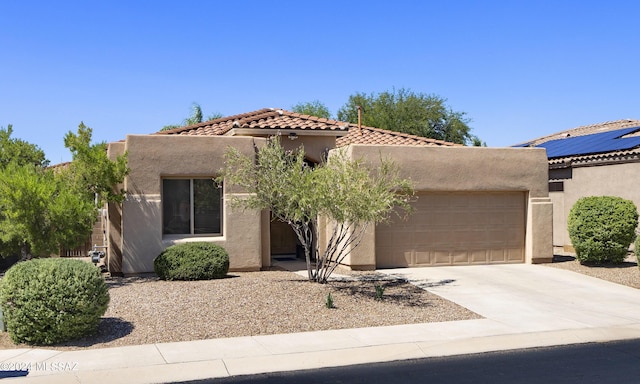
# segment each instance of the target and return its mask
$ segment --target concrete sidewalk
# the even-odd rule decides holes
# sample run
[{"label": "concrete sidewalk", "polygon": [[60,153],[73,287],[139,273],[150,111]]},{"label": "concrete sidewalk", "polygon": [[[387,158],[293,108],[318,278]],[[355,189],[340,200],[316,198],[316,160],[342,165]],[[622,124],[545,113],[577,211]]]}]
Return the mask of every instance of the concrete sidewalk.
[{"label": "concrete sidewalk", "polygon": [[485,319],[450,322],[354,329],[183,342],[66,352],[34,349],[0,350],[0,369],[31,368],[29,375],[21,378],[7,378],[2,382],[37,383],[163,383],[261,373],[326,367],[523,348],[640,338],[640,290],[619,285],[572,272],[544,266],[517,264],[460,267],[411,268],[378,271],[385,274],[406,278],[413,283],[482,315]]}]

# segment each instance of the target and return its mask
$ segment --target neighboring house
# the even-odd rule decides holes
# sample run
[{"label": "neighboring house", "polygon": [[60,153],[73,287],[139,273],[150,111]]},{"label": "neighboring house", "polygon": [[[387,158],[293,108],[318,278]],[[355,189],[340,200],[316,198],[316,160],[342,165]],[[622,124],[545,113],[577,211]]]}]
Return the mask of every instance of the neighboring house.
[{"label": "neighboring house", "polygon": [[579,198],[587,196],[601,196],[605,195],[616,196],[631,200],[640,208],[640,121],[627,119],[584,126],[560,132],[517,145],[519,147],[546,148],[549,168],[549,194],[553,203],[554,218],[553,243],[555,247],[567,252],[574,252],[567,230],[567,219],[571,208]]},{"label": "neighboring house", "polygon": [[245,192],[229,185],[218,188],[210,180],[219,175],[227,148],[233,147],[247,155],[254,156],[256,148],[264,145],[268,137],[280,134],[282,144],[289,149],[304,147],[308,162],[321,162],[329,151],[343,146],[352,158],[364,158],[374,167],[382,156],[391,158],[401,167],[402,176],[413,181],[418,198],[414,205],[415,211],[408,220],[370,227],[360,245],[344,261],[348,267],[362,270],[389,267],[537,262],[551,261],[552,212],[547,187],[547,164],[544,150],[466,147],[446,142],[275,109],[263,109],[148,135],[128,135],[124,141],[109,144],[109,155],[114,156],[127,152],[131,171],[124,181],[127,197],[123,204],[108,206],[108,269],[114,274],[144,273],[153,271],[153,259],[169,245],[193,241],[208,241],[222,245],[230,254],[230,270],[251,271],[270,266],[273,257],[296,254],[296,237],[288,225],[272,220],[268,211],[250,211],[233,208],[228,203],[231,196],[241,197]]}]

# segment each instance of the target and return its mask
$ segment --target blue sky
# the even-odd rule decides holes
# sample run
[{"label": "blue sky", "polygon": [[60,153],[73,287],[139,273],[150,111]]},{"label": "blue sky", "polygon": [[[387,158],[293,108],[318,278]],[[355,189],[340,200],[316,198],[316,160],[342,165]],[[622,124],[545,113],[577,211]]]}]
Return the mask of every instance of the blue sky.
[{"label": "blue sky", "polygon": [[473,132],[491,146],[507,146],[550,133],[583,125],[626,118],[640,119],[640,28],[633,18],[640,12],[640,1],[402,1],[144,1],[0,1],[0,126],[14,125],[14,136],[41,146],[53,164],[71,159],[63,144],[64,133],[76,129],[80,121],[93,128],[95,141],[123,140],[126,134],[147,134],[188,117],[192,102],[200,103],[205,115],[216,112],[229,115],[270,107],[289,109],[299,102],[318,100],[327,105],[333,114],[356,92],[375,93],[403,87],[415,92],[442,96],[453,110],[467,113]]}]

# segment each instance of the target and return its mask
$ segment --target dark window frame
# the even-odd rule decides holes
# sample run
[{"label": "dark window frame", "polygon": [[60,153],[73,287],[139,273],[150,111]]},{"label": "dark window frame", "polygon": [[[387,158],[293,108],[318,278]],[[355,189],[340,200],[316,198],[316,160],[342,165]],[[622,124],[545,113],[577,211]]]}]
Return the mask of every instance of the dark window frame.
[{"label": "dark window frame", "polygon": [[564,190],[564,181],[550,181],[548,185],[548,188],[549,192],[563,192]]},{"label": "dark window frame", "polygon": [[223,236],[224,202],[223,186],[216,184],[212,177],[164,177],[161,182],[162,186],[161,204],[162,208],[162,236],[189,236],[193,237],[204,236]]}]

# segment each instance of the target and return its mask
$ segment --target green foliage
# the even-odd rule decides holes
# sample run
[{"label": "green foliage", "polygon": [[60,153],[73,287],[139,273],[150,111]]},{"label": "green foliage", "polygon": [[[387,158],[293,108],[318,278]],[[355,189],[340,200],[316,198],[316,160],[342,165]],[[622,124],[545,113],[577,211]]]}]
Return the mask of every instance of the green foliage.
[{"label": "green foliage", "polygon": [[[260,210],[269,208],[273,217],[287,223],[292,227],[305,250],[309,280],[325,283],[330,275],[351,250],[357,246],[368,225],[387,220],[397,206],[409,212],[409,198],[413,193],[410,182],[399,178],[398,169],[391,161],[381,159],[379,164],[367,163],[361,159],[351,160],[344,151],[335,150],[326,162],[312,166],[306,164],[303,149],[293,152],[284,151],[277,137],[258,150],[257,157],[247,156],[232,148],[226,153],[224,176],[225,183],[242,187],[248,194],[240,199],[231,199],[231,205]],[[318,217],[324,217],[331,223],[328,228],[326,247],[320,252],[314,239],[319,239]],[[311,259],[316,260],[315,267],[311,263]]]},{"label": "green foliage", "polygon": [[16,264],[7,271],[0,284],[0,305],[3,310],[6,326],[12,340],[16,343],[25,343],[33,345],[49,345],[72,340],[88,335],[96,331],[99,323],[107,308],[109,301],[108,289],[98,269],[91,264],[79,260],[63,259],[36,259]]},{"label": "green foliage", "polygon": [[93,202],[76,193],[65,181],[57,177],[51,169],[44,169],[29,165],[20,166],[12,162],[4,169],[0,171],[0,206],[2,213],[2,220],[0,220],[0,239],[6,254],[15,254],[21,250],[23,254],[47,255],[57,252],[60,246],[73,247],[84,241],[89,234],[96,216],[96,211]]},{"label": "green foliage", "polygon": [[204,121],[208,121],[216,119],[223,117],[223,115],[219,113],[214,113],[204,118],[200,104],[194,102],[192,105],[192,111],[190,116],[182,121],[181,125],[167,125],[163,127],[160,131],[164,131],[179,128],[182,126],[186,126],[198,124]]},{"label": "green foliage", "polygon": [[568,230],[572,244],[576,251],[577,259],[582,263],[601,263],[608,262],[619,263],[623,261],[627,253],[628,248],[635,237],[635,232],[638,222],[638,214],[635,204],[631,201],[619,197],[605,196],[593,196],[579,199],[570,210],[568,221]]},{"label": "green foliage", "polygon": [[638,237],[637,235],[634,244],[634,252],[637,260],[637,264],[640,269],[640,234]]},{"label": "green foliage", "polygon": [[385,292],[385,287],[382,285],[375,285],[375,300],[381,301],[382,299],[383,301],[384,290]]},{"label": "green foliage", "polygon": [[331,293],[328,293],[325,299],[325,307],[329,309],[331,309],[335,308],[335,306],[333,298]]},{"label": "green foliage", "polygon": [[42,162],[24,161],[25,157],[16,156],[0,169],[0,253],[4,255],[20,254],[24,260],[31,255],[46,256],[57,252],[61,247],[72,248],[84,242],[90,234],[97,215],[95,196],[100,197],[98,204],[108,201],[123,201],[124,191],[114,191],[114,186],[123,182],[128,170],[125,156],[120,156],[113,162],[107,156],[106,145],[102,143],[91,145],[92,130],[81,123],[76,133],[68,132],[64,139],[73,156],[73,161],[69,164],[54,168],[43,168]]},{"label": "green foliage", "polygon": [[6,167],[11,161],[21,165],[31,164],[35,166],[46,167],[50,163],[46,160],[44,151],[35,145],[19,139],[12,138],[13,129],[12,125],[8,125],[7,129],[0,128],[0,169]]},{"label": "green foliage", "polygon": [[462,144],[483,144],[480,140],[471,134],[468,124],[470,120],[466,118],[464,112],[456,112],[445,104],[447,100],[438,96],[419,93],[415,93],[402,87],[401,89],[374,94],[357,93],[350,96],[348,102],[338,110],[338,120],[354,123],[358,122],[357,106],[362,107],[362,124],[369,126],[441,140]]},{"label": "green foliage", "polygon": [[216,244],[201,242],[194,242],[175,245],[167,248],[154,260],[154,271],[161,279],[168,280],[206,280],[222,278],[226,276],[229,268],[229,256],[224,248]]},{"label": "green foliage", "polygon": [[124,198],[124,190],[116,190],[115,186],[122,183],[128,171],[126,155],[119,156],[113,161],[108,158],[106,142],[91,144],[92,130],[81,122],[76,133],[68,132],[64,138],[65,146],[71,151],[73,160],[69,166],[60,170],[60,177],[66,178],[68,183],[77,193],[86,195],[86,199],[93,201],[96,193],[100,199],[99,204],[109,201],[121,202]]},{"label": "green foliage", "polygon": [[317,100],[309,102],[295,104],[292,108],[292,111],[298,113],[313,116],[329,119],[332,118],[329,109],[324,104]]}]

